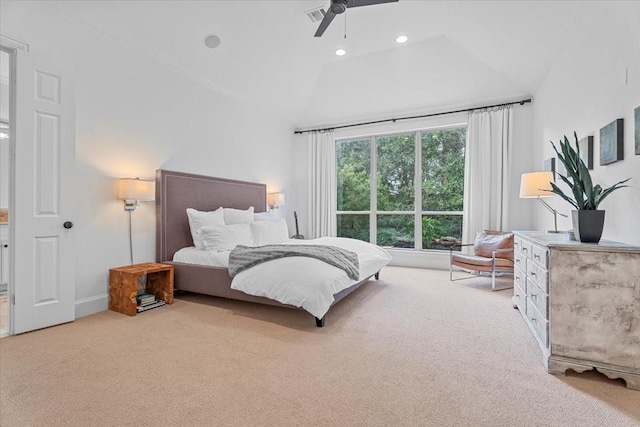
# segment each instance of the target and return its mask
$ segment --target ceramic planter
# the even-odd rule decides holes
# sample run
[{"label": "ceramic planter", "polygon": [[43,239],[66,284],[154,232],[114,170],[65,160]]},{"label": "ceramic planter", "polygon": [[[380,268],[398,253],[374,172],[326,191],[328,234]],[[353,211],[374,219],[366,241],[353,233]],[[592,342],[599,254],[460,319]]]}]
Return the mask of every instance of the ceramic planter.
[{"label": "ceramic planter", "polygon": [[599,210],[572,210],[572,218],[573,228],[576,240],[578,240],[584,243],[599,243],[603,230],[604,225],[605,211]]}]

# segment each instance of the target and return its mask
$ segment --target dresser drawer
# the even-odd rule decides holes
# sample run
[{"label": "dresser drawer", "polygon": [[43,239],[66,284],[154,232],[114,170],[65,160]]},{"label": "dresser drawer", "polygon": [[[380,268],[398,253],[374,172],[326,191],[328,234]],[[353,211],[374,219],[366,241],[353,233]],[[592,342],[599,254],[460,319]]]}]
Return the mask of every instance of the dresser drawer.
[{"label": "dresser drawer", "polygon": [[527,297],[536,308],[543,317],[548,320],[549,316],[548,303],[548,295],[544,292],[537,286],[533,282],[528,279],[527,282]]},{"label": "dresser drawer", "polygon": [[520,312],[524,315],[526,314],[526,293],[516,284],[514,284],[514,295],[512,301],[514,306],[516,306]]},{"label": "dresser drawer", "polygon": [[527,307],[526,316],[534,330],[535,333],[540,342],[547,348],[549,347],[548,342],[548,323],[547,319],[542,316],[535,307],[532,302],[528,297],[527,300]]},{"label": "dresser drawer", "polygon": [[538,265],[544,268],[544,269],[548,269],[548,252],[546,248],[543,248],[532,243],[531,248],[531,253],[528,257],[531,259]]},{"label": "dresser drawer", "polygon": [[519,267],[522,271],[526,273],[526,265],[527,259],[523,253],[515,250],[514,255],[514,262],[515,266]]},{"label": "dresser drawer", "polygon": [[526,274],[516,266],[514,268],[514,285],[516,285],[526,292]]},{"label": "dresser drawer", "polygon": [[521,253],[528,258],[532,258],[532,244],[531,242],[526,240],[522,240],[521,243]]},{"label": "dresser drawer", "polygon": [[522,244],[522,240],[520,237],[516,236],[514,238],[514,252],[521,252]]},{"label": "dresser drawer", "polygon": [[537,264],[531,259],[527,259],[527,267],[526,271],[527,273],[527,277],[531,280],[546,293],[550,292],[548,291],[548,271]]}]

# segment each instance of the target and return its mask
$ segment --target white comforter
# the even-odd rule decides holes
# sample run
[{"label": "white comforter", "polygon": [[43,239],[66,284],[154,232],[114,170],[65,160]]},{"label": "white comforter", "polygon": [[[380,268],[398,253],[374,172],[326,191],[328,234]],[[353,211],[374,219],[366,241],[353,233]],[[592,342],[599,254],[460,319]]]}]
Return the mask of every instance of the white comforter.
[{"label": "white comforter", "polygon": [[[314,316],[320,319],[324,317],[334,300],[334,295],[358,282],[350,279],[344,271],[314,258],[302,257],[286,257],[257,265],[236,275],[233,279],[231,288],[251,295],[265,297],[287,304],[303,308]],[[375,245],[354,239],[325,237],[311,240],[289,240],[282,244],[306,244],[335,246],[358,253],[359,267],[359,281],[373,275],[390,262],[391,257],[387,251]],[[187,262],[224,267],[228,267],[228,252],[211,253],[193,248],[179,250],[173,261]]]},{"label": "white comforter", "polygon": [[[266,297],[287,304],[303,308],[314,316],[320,319],[326,314],[334,300],[335,294],[358,282],[350,279],[344,271],[317,259],[305,257],[286,257],[257,265],[236,275],[232,281],[231,288],[251,295]],[[325,237],[311,240],[289,240],[284,244],[306,244],[335,246],[352,251],[358,254],[359,266],[359,281],[364,279],[376,273],[392,259],[389,253],[380,247],[354,239]]]}]

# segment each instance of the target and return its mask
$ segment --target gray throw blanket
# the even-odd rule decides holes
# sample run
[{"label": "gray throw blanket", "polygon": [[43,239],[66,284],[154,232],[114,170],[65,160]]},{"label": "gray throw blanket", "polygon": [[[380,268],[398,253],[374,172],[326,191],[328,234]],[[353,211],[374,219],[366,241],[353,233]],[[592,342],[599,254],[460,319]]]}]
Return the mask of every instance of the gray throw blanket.
[{"label": "gray throw blanket", "polygon": [[237,274],[247,269],[264,262],[286,257],[301,256],[314,258],[320,260],[345,271],[351,280],[358,280],[359,276],[359,265],[357,253],[337,247],[332,246],[310,245],[269,245],[253,247],[238,245],[230,252],[229,261],[229,274],[232,278]]}]

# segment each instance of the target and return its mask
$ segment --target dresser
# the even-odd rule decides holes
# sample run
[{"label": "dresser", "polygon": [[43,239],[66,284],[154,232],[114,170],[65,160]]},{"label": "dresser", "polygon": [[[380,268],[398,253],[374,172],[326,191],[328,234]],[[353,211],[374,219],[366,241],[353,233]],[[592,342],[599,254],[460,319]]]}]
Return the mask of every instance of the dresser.
[{"label": "dresser", "polygon": [[514,239],[514,285],[513,306],[519,310],[542,350],[544,363],[549,373],[563,375],[568,368],[578,372],[595,369],[611,378],[621,378],[625,380],[628,388],[640,390],[640,247],[616,242],[602,240],[597,244],[590,244],[569,240],[567,234],[516,231]]}]

